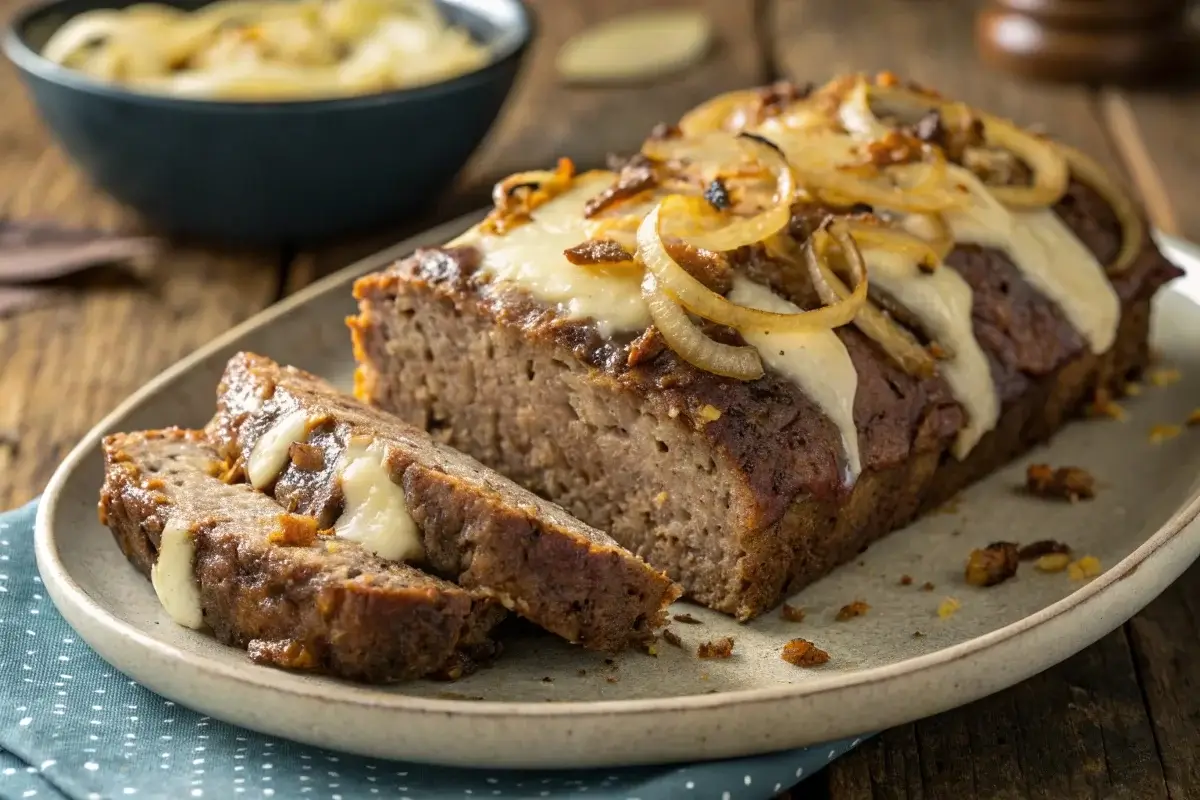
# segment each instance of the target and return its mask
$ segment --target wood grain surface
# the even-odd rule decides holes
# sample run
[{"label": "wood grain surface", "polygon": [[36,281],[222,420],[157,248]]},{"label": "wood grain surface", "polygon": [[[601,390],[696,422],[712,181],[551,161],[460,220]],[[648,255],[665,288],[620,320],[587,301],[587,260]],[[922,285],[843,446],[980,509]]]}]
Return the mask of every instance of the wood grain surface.
[{"label": "wood grain surface", "polygon": [[[1026,124],[1038,124],[1127,174],[1161,228],[1200,240],[1200,140],[1191,133],[1200,121],[1200,94],[1032,85],[983,68],[972,47],[973,3],[957,0],[706,0],[649,3],[636,0],[533,0],[542,33],[502,120],[453,188],[427,215],[380,233],[308,251],[230,252],[187,243],[170,243],[141,283],[102,274],[64,283],[49,305],[0,321],[0,508],[15,506],[35,496],[67,449],[103,414],[158,371],[220,332],[316,278],[409,233],[483,202],[494,179],[512,171],[549,164],[566,154],[585,167],[600,163],[607,152],[629,150],[656,121],[673,118],[712,93],[783,77],[819,81],[839,71],[889,69]],[[947,798],[1200,798],[1200,570],[1193,569],[1134,620],[1096,645],[1046,673],[970,706],[884,732],[791,792],[794,798]],[[559,84],[551,68],[556,51],[568,37],[590,23],[646,4],[701,6],[712,16],[721,41],[704,65],[688,74],[642,86],[575,89]],[[11,217],[45,217],[127,231],[140,230],[137,219],[90,188],[49,140],[7,64],[0,68],[0,93],[7,101],[0,117],[0,212]],[[0,0],[6,18],[17,6],[16,0]]]}]

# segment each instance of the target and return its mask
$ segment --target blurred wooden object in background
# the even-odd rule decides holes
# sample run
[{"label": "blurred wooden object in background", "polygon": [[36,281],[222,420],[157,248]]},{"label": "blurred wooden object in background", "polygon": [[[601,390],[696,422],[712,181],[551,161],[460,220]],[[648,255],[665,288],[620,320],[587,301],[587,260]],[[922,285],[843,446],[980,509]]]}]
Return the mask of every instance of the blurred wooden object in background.
[{"label": "blurred wooden object in background", "polygon": [[1027,77],[1046,80],[1118,83],[1141,83],[1167,78],[1182,67],[1188,51],[1187,0],[987,0],[977,17],[976,32],[977,45],[983,60],[992,66]]}]

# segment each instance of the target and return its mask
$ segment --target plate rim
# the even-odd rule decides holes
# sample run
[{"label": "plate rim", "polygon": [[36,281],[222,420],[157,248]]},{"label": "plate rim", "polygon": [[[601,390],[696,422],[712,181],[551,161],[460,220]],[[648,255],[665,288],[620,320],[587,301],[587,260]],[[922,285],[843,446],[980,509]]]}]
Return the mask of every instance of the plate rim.
[{"label": "plate rim", "polygon": [[[1097,578],[1054,603],[995,630],[942,649],[881,666],[846,673],[811,677],[799,683],[722,692],[651,698],[543,703],[524,701],[472,701],[370,691],[371,687],[333,682],[289,684],[277,670],[244,663],[235,665],[218,663],[170,645],[132,625],[95,602],[69,572],[58,553],[54,523],[64,484],[101,440],[125,416],[178,377],[247,334],[320,297],[346,285],[369,270],[378,269],[420,247],[442,243],[483,216],[477,210],[444,223],[353,263],[254,315],[172,365],[130,395],[85,434],[57,467],[40,500],[35,523],[35,550],[38,567],[52,600],[70,623],[76,616],[162,658],[173,659],[218,680],[233,680],[254,688],[365,709],[481,720],[513,718],[559,720],[740,708],[881,684],[980,655],[1079,608],[1127,577],[1190,528],[1200,537],[1200,486],[1136,549]],[[1164,251],[1174,259],[1190,263],[1192,273],[1181,280],[1188,290],[1171,289],[1195,303],[1200,274],[1200,246],[1156,233]],[[1141,599],[1143,606],[1175,580],[1174,576],[1152,595]],[[1125,621],[1124,617],[1107,627],[1109,631]]]}]

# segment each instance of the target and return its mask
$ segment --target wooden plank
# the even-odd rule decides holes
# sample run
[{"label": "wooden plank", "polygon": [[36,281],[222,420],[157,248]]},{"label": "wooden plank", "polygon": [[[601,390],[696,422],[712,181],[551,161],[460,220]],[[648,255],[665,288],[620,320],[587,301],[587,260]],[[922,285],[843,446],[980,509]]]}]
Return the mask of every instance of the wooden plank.
[{"label": "wooden plank", "polygon": [[1200,92],[1195,91],[1166,94],[1104,90],[1100,96],[1100,107],[1116,147],[1124,159],[1133,182],[1144,200],[1148,216],[1157,227],[1169,233],[1200,240],[1200,212],[1194,178],[1200,168],[1200,146],[1191,132],[1200,121]]},{"label": "wooden plank", "polygon": [[[538,20],[539,35],[527,58],[523,74],[498,123],[475,158],[467,166],[456,189],[430,217],[363,240],[343,243],[300,254],[288,286],[293,289],[430,225],[484,205],[495,180],[519,170],[552,166],[559,156],[568,156],[583,169],[602,165],[607,153],[634,151],[656,122],[675,120],[693,106],[715,93],[763,82],[767,77],[756,34],[756,2],[752,0],[614,0],[570,3],[559,0],[529,0]],[[558,80],[554,67],[555,56],[568,38],[592,24],[626,12],[651,6],[701,8],[711,17],[719,40],[704,63],[679,75],[639,86],[568,87]]]},{"label": "wooden plank", "polygon": [[1200,566],[1194,566],[1127,626],[1145,699],[1149,707],[1169,795],[1174,800],[1200,796]]},{"label": "wooden plank", "polygon": [[[167,247],[149,268],[141,285],[102,276],[65,282],[63,293],[51,306],[0,319],[0,446],[0,508],[15,506],[36,495],[66,452],[83,433],[118,402],[166,366],[274,300],[282,270],[279,253],[223,253],[180,245]],[[0,164],[0,213],[13,218],[36,217],[121,231],[141,231],[137,217],[92,189],[49,141],[9,64],[0,68],[0,96],[6,98],[5,112],[0,117],[0,137],[6,157]],[[7,17],[16,2],[9,0],[0,6],[0,17]]]},{"label": "wooden plank", "polygon": [[804,0],[775,3],[768,30],[774,32],[774,50],[783,71],[794,79],[820,82],[844,72],[892,70],[904,79],[913,80],[988,111],[1014,119],[1025,125],[1042,125],[1046,131],[1089,152],[1106,163],[1117,164],[1117,158],[1103,130],[1093,98],[1085,89],[1075,86],[1029,84],[988,69],[980,63],[973,46],[973,15],[977,4],[958,0],[857,0],[853,2],[822,2]]}]

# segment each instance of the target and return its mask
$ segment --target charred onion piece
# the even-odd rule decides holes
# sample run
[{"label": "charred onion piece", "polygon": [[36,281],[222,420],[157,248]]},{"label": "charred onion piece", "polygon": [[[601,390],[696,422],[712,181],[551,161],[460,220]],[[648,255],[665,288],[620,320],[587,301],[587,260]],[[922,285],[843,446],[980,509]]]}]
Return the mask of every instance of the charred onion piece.
[{"label": "charred onion piece", "polygon": [[698,248],[716,251],[729,251],[762,241],[787,226],[791,217],[791,205],[796,189],[793,173],[782,152],[772,142],[750,134],[742,134],[737,137],[738,144],[762,164],[768,165],[776,180],[776,189],[772,207],[751,217],[738,218],[719,229],[686,237],[689,243]]},{"label": "charred onion piece", "polygon": [[783,149],[802,187],[830,205],[852,205],[860,202],[882,209],[915,213],[931,213],[962,207],[968,198],[944,179],[938,180],[937,175],[946,168],[940,163],[897,164],[880,167],[856,161],[853,150],[845,146],[852,141],[844,135],[784,131],[773,135]]},{"label": "charred onion piece", "polygon": [[[947,119],[961,119],[965,113],[983,122],[986,145],[1011,152],[1028,165],[1033,173],[1032,185],[1025,186],[989,186],[989,190],[1001,203],[1014,208],[1043,208],[1056,204],[1066,192],[1069,176],[1066,160],[1053,143],[1022,129],[1010,121],[970,108],[960,103],[952,103],[896,86],[868,86],[864,84],[862,104],[857,106],[854,93],[847,99],[851,104],[850,112],[840,116],[842,123],[853,133],[873,137],[876,125],[881,124],[869,107],[870,97],[899,102],[913,108],[936,109]],[[850,124],[861,126],[856,131]]]},{"label": "charred onion piece", "polygon": [[[862,303],[852,322],[863,334],[874,341],[908,374],[924,378],[933,376],[936,371],[936,362],[928,350],[922,346],[910,332],[901,327],[889,316],[872,303]],[[861,254],[841,221],[817,232],[803,246],[803,258],[814,286],[823,302],[830,304],[844,300],[852,294],[846,285],[829,266],[825,254],[831,242],[837,246],[851,267],[865,270]]]},{"label": "charred onion piece", "polygon": [[1055,145],[1065,158],[1070,170],[1081,182],[1096,191],[1111,207],[1121,226],[1122,236],[1121,245],[1116,258],[1105,268],[1110,275],[1120,274],[1129,268],[1137,258],[1144,246],[1146,231],[1142,217],[1130,196],[1130,192],[1097,163],[1079,150],[1063,144]]},{"label": "charred onion piece", "polygon": [[659,288],[654,275],[647,272],[642,282],[642,293],[653,322],[670,348],[685,361],[707,372],[744,381],[754,380],[763,376],[764,371],[760,356],[755,348],[748,346],[733,346],[717,342],[705,335],[689,318],[686,311],[664,291]]},{"label": "charred onion piece", "polygon": [[[560,158],[556,170],[535,170],[516,173],[495,184],[492,195],[493,203],[496,210],[503,211],[509,210],[517,189],[526,188],[546,192],[548,199],[564,190],[576,176],[573,162],[566,158]],[[532,209],[525,207],[525,212]]]},{"label": "charred onion piece", "polygon": [[[643,221],[638,231],[638,257],[648,271],[657,278],[658,286],[691,312],[711,321],[734,328],[788,332],[832,329],[849,322],[866,300],[867,284],[865,269],[857,272],[855,290],[846,298],[819,309],[794,313],[778,313],[740,306],[706,287],[671,258],[661,239],[660,218],[664,205],[671,206],[672,196],[660,203]],[[851,241],[851,249],[857,252]]]}]

